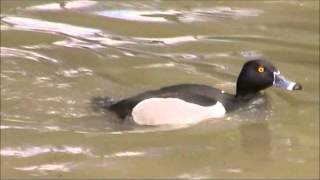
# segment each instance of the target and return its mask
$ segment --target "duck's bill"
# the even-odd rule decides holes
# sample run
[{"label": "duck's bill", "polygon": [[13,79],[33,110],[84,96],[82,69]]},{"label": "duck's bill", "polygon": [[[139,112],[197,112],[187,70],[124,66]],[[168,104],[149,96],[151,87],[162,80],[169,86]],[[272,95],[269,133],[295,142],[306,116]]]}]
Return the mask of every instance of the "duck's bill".
[{"label": "duck's bill", "polygon": [[287,80],[286,78],[280,75],[280,72],[274,72],[274,79],[273,86],[288,90],[302,90],[302,85],[298,83]]}]

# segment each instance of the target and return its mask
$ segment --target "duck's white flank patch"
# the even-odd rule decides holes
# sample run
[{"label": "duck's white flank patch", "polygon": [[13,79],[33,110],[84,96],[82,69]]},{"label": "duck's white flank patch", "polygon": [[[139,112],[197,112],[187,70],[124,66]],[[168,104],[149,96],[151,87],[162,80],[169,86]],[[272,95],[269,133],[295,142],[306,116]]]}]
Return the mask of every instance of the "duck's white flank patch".
[{"label": "duck's white flank patch", "polygon": [[170,125],[193,124],[207,119],[223,117],[225,115],[226,111],[223,105],[218,101],[215,105],[209,106],[201,106],[197,104],[190,103],[180,99],[176,98],[151,98],[143,101],[139,103],[133,108],[132,115],[133,119],[137,124],[144,125]]}]

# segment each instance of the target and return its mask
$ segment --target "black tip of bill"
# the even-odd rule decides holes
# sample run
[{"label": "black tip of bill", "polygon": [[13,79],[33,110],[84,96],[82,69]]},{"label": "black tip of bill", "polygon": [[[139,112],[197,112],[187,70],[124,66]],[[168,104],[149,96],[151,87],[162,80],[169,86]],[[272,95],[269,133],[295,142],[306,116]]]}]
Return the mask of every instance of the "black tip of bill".
[{"label": "black tip of bill", "polygon": [[278,72],[274,72],[274,79],[273,86],[278,87],[284,89],[293,91],[294,90],[302,90],[302,85],[299,83],[293,82],[286,79],[285,77],[281,76],[279,70]]},{"label": "black tip of bill", "polygon": [[303,89],[301,84],[297,83],[293,86],[293,89],[291,90],[302,90]]}]

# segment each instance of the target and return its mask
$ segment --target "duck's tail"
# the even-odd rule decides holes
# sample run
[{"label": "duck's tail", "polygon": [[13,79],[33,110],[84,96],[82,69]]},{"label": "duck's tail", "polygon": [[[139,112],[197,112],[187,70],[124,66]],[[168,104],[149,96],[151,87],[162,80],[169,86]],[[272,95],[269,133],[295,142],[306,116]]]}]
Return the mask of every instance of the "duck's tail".
[{"label": "duck's tail", "polygon": [[101,111],[108,110],[111,105],[115,103],[115,100],[113,98],[109,97],[94,97],[91,99],[91,103],[93,111],[97,112]]}]

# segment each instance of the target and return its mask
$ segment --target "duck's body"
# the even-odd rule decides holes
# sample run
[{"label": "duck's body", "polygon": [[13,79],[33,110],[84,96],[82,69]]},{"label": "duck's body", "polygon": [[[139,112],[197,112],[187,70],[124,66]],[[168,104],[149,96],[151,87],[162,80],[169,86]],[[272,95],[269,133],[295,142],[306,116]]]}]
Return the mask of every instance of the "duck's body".
[{"label": "duck's body", "polygon": [[[116,112],[121,118],[125,118],[128,115],[130,115],[134,107],[145,100],[152,98],[160,98],[164,99],[169,98],[179,99],[184,101],[190,103],[205,107],[215,105],[218,101],[223,104],[228,111],[231,110],[235,100],[234,96],[229,94],[223,93],[219,90],[206,85],[188,84],[181,84],[179,85],[175,85],[166,87],[156,90],[145,92],[129,98],[125,99],[113,104],[109,108],[110,110]],[[165,103],[165,101],[162,102]]]},{"label": "duck's body", "polygon": [[95,104],[108,110],[114,112],[121,118],[131,117],[137,124],[146,125],[180,124],[190,124],[199,122],[203,120],[220,117],[223,117],[225,113],[231,112],[246,104],[250,103],[255,97],[259,96],[259,91],[273,85],[290,90],[296,90],[301,89],[301,85],[285,80],[271,63],[264,60],[256,60],[252,61],[248,61],[243,67],[238,78],[237,85],[236,95],[232,95],[220,90],[207,85],[189,84],[183,84],[170,86],[155,90],[145,92],[132,97],[115,102],[111,101],[110,98],[97,98],[93,100]]}]

